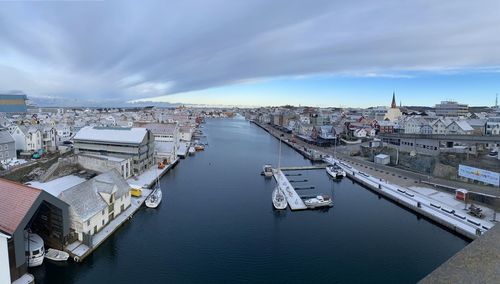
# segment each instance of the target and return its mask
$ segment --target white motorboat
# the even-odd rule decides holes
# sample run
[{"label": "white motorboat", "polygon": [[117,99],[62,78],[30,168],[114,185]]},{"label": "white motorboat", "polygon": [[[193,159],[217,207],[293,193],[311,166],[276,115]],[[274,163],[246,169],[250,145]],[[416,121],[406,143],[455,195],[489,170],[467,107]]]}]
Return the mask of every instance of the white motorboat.
[{"label": "white motorboat", "polygon": [[55,249],[49,248],[51,249],[48,249],[45,255],[45,259],[46,258],[53,261],[65,261],[69,258],[69,254],[66,252]]},{"label": "white motorboat", "polygon": [[194,155],[194,154],[196,151],[196,149],[192,146],[190,147],[189,147],[188,151],[190,155]]},{"label": "white motorboat", "polygon": [[263,175],[266,177],[271,177],[273,176],[273,172],[272,167],[271,165],[267,165],[267,164],[263,166]]},{"label": "white motorboat", "polygon": [[37,234],[33,233],[25,233],[25,254],[28,261],[28,267],[34,267],[42,265],[45,254],[44,243],[43,239]]},{"label": "white motorboat", "polygon": [[160,203],[162,199],[162,192],[159,186],[157,186],[153,192],[148,196],[145,202],[147,207],[150,208],[157,208]]},{"label": "white motorboat", "polygon": [[331,166],[326,167],[326,170],[329,175],[334,178],[341,178],[346,176],[346,172],[339,166],[335,164],[333,165],[329,165]]},{"label": "white motorboat", "polygon": [[283,193],[278,186],[273,191],[272,196],[272,200],[274,208],[278,210],[283,210],[287,208],[288,204],[284,194]]},{"label": "white motorboat", "polygon": [[329,196],[323,195],[319,195],[314,198],[306,199],[304,202],[307,207],[312,209],[322,207],[329,207],[333,206],[333,202],[331,198]]}]

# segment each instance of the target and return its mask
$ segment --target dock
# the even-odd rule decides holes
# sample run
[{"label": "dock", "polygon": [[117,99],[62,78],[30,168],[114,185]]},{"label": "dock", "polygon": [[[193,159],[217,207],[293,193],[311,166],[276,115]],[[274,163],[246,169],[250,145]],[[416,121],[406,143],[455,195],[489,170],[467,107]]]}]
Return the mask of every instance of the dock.
[{"label": "dock", "polygon": [[278,185],[285,195],[289,206],[291,210],[295,211],[296,210],[303,210],[308,209],[301,198],[297,193],[284,174],[281,169],[273,169],[273,175]]},{"label": "dock", "polygon": [[290,171],[307,170],[311,170],[324,169],[329,165],[327,164],[322,164],[320,165],[302,166],[296,166],[284,167],[280,167],[280,170],[283,171]]},{"label": "dock", "polygon": [[167,173],[172,168],[178,163],[179,159],[177,158],[174,162],[159,170],[155,165],[138,176],[127,179],[128,185],[142,187],[142,197],[131,197],[131,205],[124,211],[117,216],[98,232],[92,236],[90,243],[86,244],[79,241],[78,240],[66,246],[65,251],[69,253],[72,259],[77,262],[81,262],[87,257],[120,227],[128,220],[132,218],[135,213],[141,208],[147,198],[153,191],[150,187],[153,187],[157,180]]},{"label": "dock", "polygon": [[431,198],[412,189],[388,183],[387,181],[367,174],[357,169],[345,162],[332,158],[326,158],[325,161],[331,163],[335,163],[343,168],[349,178],[367,187],[371,190],[399,204],[428,218],[449,229],[470,239],[476,239],[494,226],[494,222],[474,217],[467,214],[464,210],[459,211],[447,204]]}]

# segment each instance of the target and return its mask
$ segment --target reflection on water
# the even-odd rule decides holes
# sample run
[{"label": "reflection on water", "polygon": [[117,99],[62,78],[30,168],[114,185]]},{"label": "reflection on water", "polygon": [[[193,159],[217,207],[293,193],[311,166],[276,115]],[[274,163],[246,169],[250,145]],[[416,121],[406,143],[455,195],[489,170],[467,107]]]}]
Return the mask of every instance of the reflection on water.
[{"label": "reflection on water", "polygon": [[[264,163],[278,164],[278,141],[259,128],[243,120],[209,120],[203,129],[209,146],[184,160],[160,180],[164,197],[158,209],[142,209],[83,263],[77,264],[71,262],[63,266],[47,262],[40,268],[33,270],[37,283],[236,283],[290,283],[315,281],[353,283],[415,283],[467,244],[464,240],[423,219],[416,219],[415,215],[382,198],[348,179],[331,180],[324,170],[303,171],[289,179],[309,180],[302,185],[315,188],[300,190],[300,195],[329,194],[333,199],[333,207],[295,212],[273,210],[271,194],[276,184],[273,179],[266,179],[260,175]],[[311,164],[291,148],[282,145],[282,166],[310,165]]]}]

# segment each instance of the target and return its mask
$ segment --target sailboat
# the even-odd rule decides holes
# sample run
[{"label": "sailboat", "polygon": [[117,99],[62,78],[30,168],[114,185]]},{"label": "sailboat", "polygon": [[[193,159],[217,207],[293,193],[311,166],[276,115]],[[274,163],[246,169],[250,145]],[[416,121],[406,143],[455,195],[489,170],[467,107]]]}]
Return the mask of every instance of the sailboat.
[{"label": "sailboat", "polygon": [[150,208],[157,208],[160,203],[162,199],[162,193],[160,185],[159,176],[157,173],[157,179],[156,183],[155,188],[152,193],[148,196],[145,202],[147,207]]},{"label": "sailboat", "polygon": [[283,193],[279,187],[277,186],[274,190],[272,194],[272,200],[274,208],[278,210],[283,210],[287,208],[288,204],[284,194]]}]

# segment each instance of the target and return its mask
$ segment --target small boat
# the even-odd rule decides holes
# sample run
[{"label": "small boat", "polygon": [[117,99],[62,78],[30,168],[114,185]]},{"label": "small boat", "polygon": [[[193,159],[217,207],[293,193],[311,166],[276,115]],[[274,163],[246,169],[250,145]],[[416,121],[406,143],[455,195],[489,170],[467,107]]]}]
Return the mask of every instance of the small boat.
[{"label": "small boat", "polygon": [[42,265],[45,254],[44,243],[43,239],[37,234],[33,233],[25,233],[25,254],[28,261],[28,267],[34,267]]},{"label": "small boat", "polygon": [[195,150],[198,151],[203,151],[205,147],[201,144],[197,144],[196,146],[195,144]]},{"label": "small boat", "polygon": [[159,186],[156,186],[155,190],[148,196],[145,202],[147,207],[150,208],[157,208],[160,203],[162,199],[162,192]]},{"label": "small boat", "polygon": [[45,255],[45,259],[46,258],[53,261],[65,261],[69,258],[69,254],[66,252],[55,249],[49,248],[51,249],[48,249]]},{"label": "small boat", "polygon": [[341,178],[346,176],[346,172],[339,166],[336,164],[332,165],[331,165],[327,167],[326,166],[326,170],[329,175],[334,178]]},{"label": "small boat", "polygon": [[196,150],[195,148],[191,146],[191,148],[190,146],[188,150],[189,154],[190,155],[195,155],[193,154],[197,151]]},{"label": "small boat", "polygon": [[306,199],[304,202],[307,207],[312,209],[316,208],[325,207],[329,207],[333,206],[333,202],[331,198],[329,196],[325,195],[319,195],[314,198]]},{"label": "small boat", "polygon": [[263,166],[263,175],[266,177],[271,177],[273,176],[273,172],[272,167],[271,165],[267,165],[267,164]]},{"label": "small boat", "polygon": [[278,186],[273,191],[272,196],[272,200],[274,208],[278,210],[283,210],[287,208],[288,204],[284,194],[283,193]]}]

